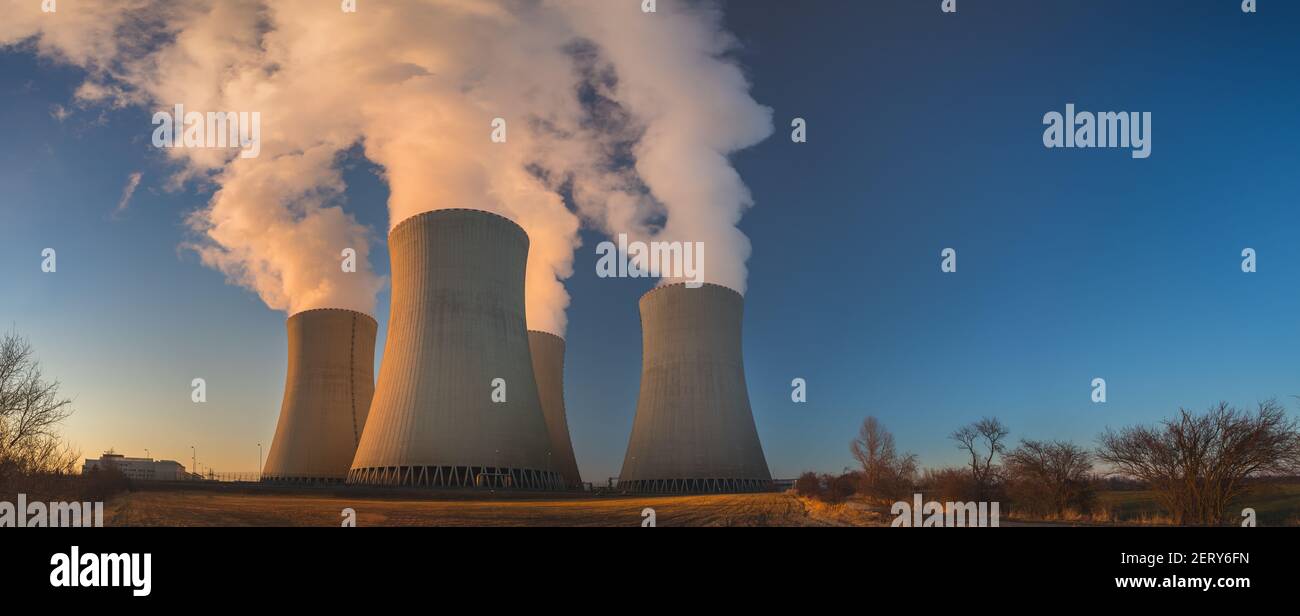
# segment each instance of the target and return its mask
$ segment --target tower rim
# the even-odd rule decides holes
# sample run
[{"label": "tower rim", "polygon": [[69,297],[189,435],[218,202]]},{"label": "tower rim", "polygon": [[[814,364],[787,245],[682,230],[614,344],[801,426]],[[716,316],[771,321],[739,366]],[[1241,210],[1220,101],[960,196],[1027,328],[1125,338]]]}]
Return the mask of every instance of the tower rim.
[{"label": "tower rim", "polygon": [[439,215],[445,215],[453,213],[473,213],[486,215],[497,218],[508,223],[527,239],[527,233],[517,221],[499,213],[477,208],[441,208],[418,213],[407,217],[392,226],[388,234],[389,239],[401,228],[419,219],[430,218]]},{"label": "tower rim", "polygon": [[302,310],[294,313],[286,317],[286,321],[291,320],[304,314],[318,312],[344,312],[362,316],[377,324],[377,320],[374,316],[362,311],[344,308],[323,307],[321,308],[314,308]]},{"label": "tower rim", "polygon": [[556,338],[561,342],[566,342],[566,337],[549,331],[537,329],[528,329],[526,333],[535,334],[539,334],[548,336]]},{"label": "tower rim", "polygon": [[[651,295],[663,290],[675,287],[687,287],[687,285],[694,283],[680,282],[659,285],[642,294],[639,301],[643,301]],[[716,283],[706,282],[702,282],[699,288],[712,287],[728,291],[738,296],[743,300],[744,294],[732,287]]]}]

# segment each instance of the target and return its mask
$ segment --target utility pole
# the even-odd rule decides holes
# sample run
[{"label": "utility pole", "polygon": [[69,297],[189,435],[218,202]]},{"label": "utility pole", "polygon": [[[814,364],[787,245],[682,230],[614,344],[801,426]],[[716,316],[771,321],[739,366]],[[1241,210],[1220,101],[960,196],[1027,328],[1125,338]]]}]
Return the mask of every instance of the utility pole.
[{"label": "utility pole", "polygon": [[196,458],[196,449],[194,445],[191,446],[192,452],[192,462],[191,473],[196,474],[198,473]]},{"label": "utility pole", "polygon": [[258,465],[256,469],[256,472],[260,478],[260,474],[262,467],[262,445],[259,441],[258,446],[259,453],[258,460]]}]

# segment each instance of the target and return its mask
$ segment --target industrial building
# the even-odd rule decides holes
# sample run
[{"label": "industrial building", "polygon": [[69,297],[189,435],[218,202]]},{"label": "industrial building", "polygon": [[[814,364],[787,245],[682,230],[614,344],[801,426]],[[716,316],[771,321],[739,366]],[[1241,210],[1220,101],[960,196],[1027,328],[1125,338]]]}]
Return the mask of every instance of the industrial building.
[{"label": "industrial building", "polygon": [[738,492],[770,489],[772,482],[751,411],[744,374],[741,335],[744,297],[733,289],[710,283],[694,289],[679,283],[658,287],[645,294],[639,302],[643,339],[641,381],[634,424],[618,484],[619,488],[630,492],[657,493]]},{"label": "industrial building", "polygon": [[86,459],[83,465],[82,474],[86,474],[94,471],[112,468],[122,472],[128,479],[146,481],[171,481],[192,479],[191,475],[187,474],[184,466],[175,461],[167,460],[156,460],[149,458],[126,457],[112,452],[106,452],[98,459]]},{"label": "industrial building", "polygon": [[282,404],[276,431],[262,474],[262,481],[300,483],[331,483],[345,481],[366,421],[374,390],[374,359],[377,324],[372,317],[352,310],[334,309],[317,309],[295,313],[286,322],[288,346],[288,368]]},{"label": "industrial building", "polygon": [[525,270],[530,241],[521,226],[503,217],[479,210],[447,209],[421,213],[398,223],[389,234],[392,288],[390,317],[383,359],[371,409],[348,478],[349,483],[372,485],[561,489],[565,485],[552,449],[534,375],[525,316]]},{"label": "industrial building", "polygon": [[529,330],[528,336],[533,368],[550,442],[551,467],[558,471],[569,489],[581,487],[582,482],[576,462],[567,421],[563,387],[565,340],[557,335],[548,332]]}]

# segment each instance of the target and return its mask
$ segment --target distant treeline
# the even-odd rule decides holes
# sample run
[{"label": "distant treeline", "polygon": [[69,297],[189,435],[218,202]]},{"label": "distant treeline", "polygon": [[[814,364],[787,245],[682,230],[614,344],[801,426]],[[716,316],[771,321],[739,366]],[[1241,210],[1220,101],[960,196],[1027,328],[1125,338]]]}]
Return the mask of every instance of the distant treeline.
[{"label": "distant treeline", "polygon": [[796,493],[836,504],[857,496],[870,505],[886,506],[922,494],[926,501],[955,502],[1000,502],[1005,515],[1042,519],[1111,521],[1114,514],[1099,503],[1099,492],[1150,491],[1169,523],[1211,525],[1240,520],[1241,511],[1233,511],[1250,489],[1263,482],[1300,481],[1300,423],[1274,400],[1262,402],[1252,413],[1221,403],[1200,414],[1181,409],[1176,417],[1150,426],[1134,426],[1100,433],[1093,450],[1068,441],[1021,439],[1014,447],[1009,445],[1010,428],[993,416],[956,429],[948,437],[970,459],[965,466],[921,469],[915,454],[897,452],[892,434],[874,417],[867,417],[849,448],[860,467],[837,475],[804,473],[795,484]]}]

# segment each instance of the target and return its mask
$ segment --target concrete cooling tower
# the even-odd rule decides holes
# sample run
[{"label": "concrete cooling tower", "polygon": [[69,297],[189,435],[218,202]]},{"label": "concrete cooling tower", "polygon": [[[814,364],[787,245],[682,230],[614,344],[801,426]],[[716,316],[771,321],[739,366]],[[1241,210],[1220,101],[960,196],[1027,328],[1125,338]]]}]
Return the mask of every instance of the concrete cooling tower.
[{"label": "concrete cooling tower", "polygon": [[528,335],[534,373],[550,442],[551,467],[560,473],[567,487],[576,488],[582,484],[575,457],[568,428],[563,393],[563,374],[565,347],[565,340],[557,335],[540,331],[529,331]]},{"label": "concrete cooling tower", "polygon": [[366,421],[374,389],[374,358],[377,324],[370,316],[349,310],[321,309],[296,313],[286,321],[288,337],[288,368],[282,406],[276,431],[263,472],[263,480],[291,482],[342,482],[346,477]]},{"label": "concrete cooling tower", "polygon": [[438,487],[491,487],[529,489],[562,489],[564,482],[555,466],[533,371],[525,318],[525,271],[529,242],[522,228],[501,216],[476,210],[450,209],[423,213],[400,222],[389,235],[392,283],[391,310],[386,344],[373,404],[349,476],[349,483]]},{"label": "concrete cooling tower", "polygon": [[770,488],[771,478],[757,433],[748,398],[742,358],[741,327],[744,300],[738,292],[712,283],[692,289],[680,283],[656,288],[640,298],[643,346],[641,385],[632,433],[618,484],[621,489],[633,492],[672,493],[757,491]]}]

